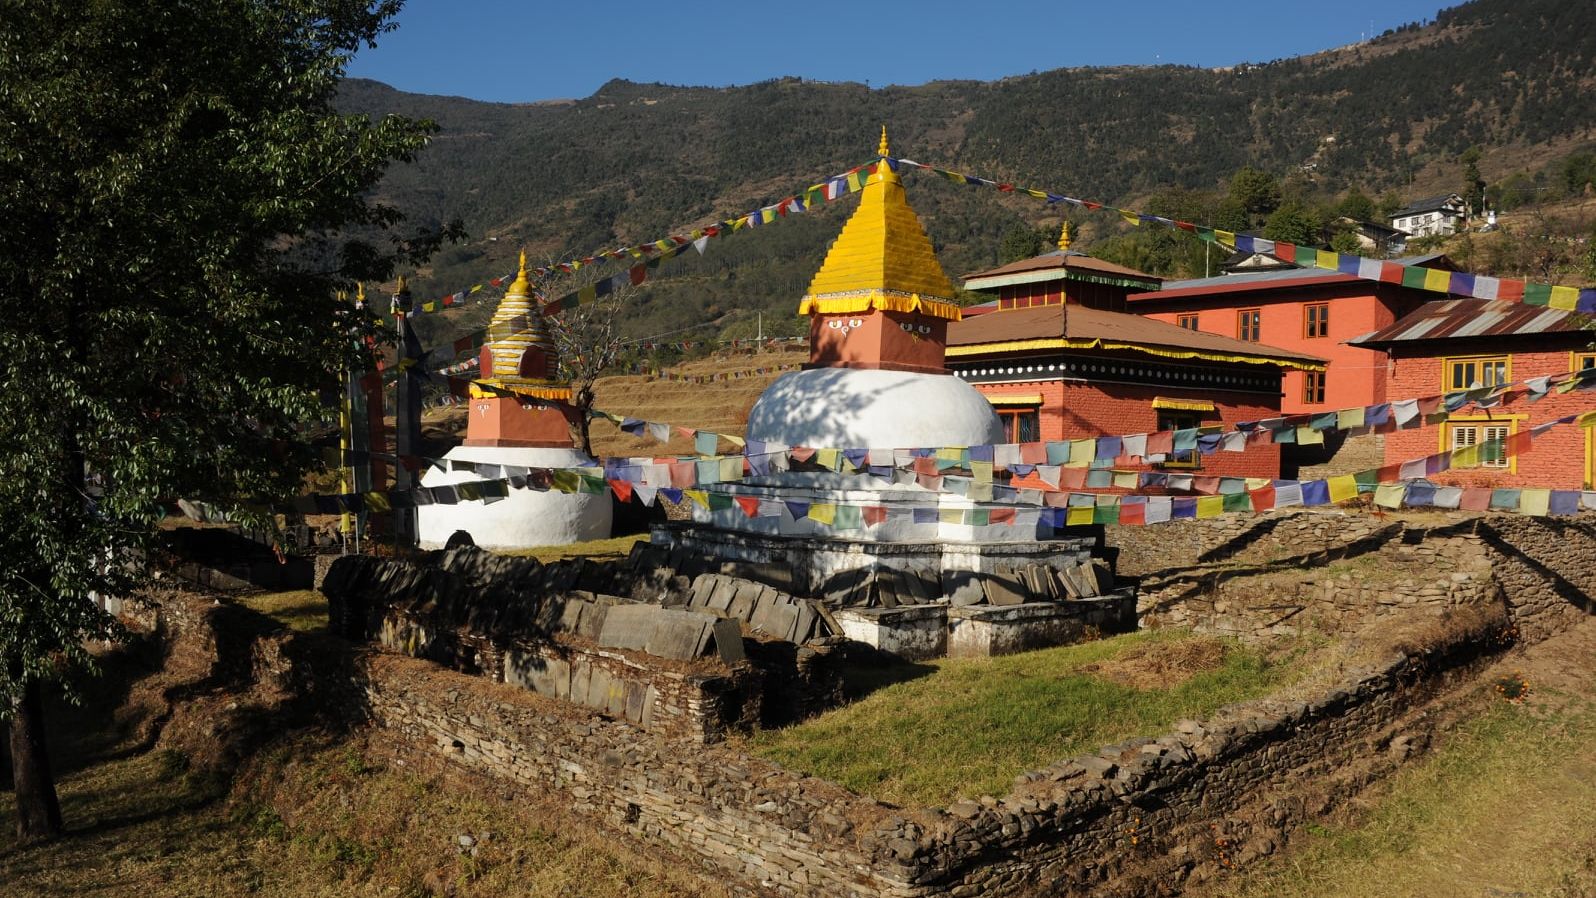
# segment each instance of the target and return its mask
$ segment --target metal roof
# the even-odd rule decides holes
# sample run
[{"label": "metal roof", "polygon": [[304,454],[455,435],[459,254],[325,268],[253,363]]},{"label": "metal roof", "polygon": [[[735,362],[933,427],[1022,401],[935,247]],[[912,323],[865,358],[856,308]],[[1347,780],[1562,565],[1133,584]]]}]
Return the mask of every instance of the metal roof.
[{"label": "metal roof", "polygon": [[1555,333],[1577,333],[1585,331],[1590,319],[1578,313],[1502,301],[1471,299],[1451,299],[1426,303],[1389,326],[1348,342],[1352,345],[1370,347],[1417,341],[1477,337],[1522,336]]},{"label": "metal roof", "polygon": [[[1260,289],[1300,287],[1336,283],[1355,283],[1367,280],[1352,275],[1326,269],[1306,267],[1252,272],[1241,272],[1210,277],[1166,282],[1159,291],[1129,295],[1128,299],[1137,302],[1170,298],[1186,298],[1207,293],[1235,292]],[[1431,253],[1386,260],[1402,265],[1435,267],[1453,271],[1456,267],[1444,253]]]}]

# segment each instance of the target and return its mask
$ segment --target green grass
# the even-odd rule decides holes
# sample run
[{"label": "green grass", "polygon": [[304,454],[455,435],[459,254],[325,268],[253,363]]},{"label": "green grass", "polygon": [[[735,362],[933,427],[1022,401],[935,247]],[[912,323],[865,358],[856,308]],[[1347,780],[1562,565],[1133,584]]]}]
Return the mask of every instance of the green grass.
[{"label": "green grass", "polygon": [[648,540],[648,533],[628,535],[563,545],[506,550],[493,550],[499,554],[518,556],[531,556],[544,563],[567,558],[586,557],[602,560],[627,557],[635,543]]},{"label": "green grass", "polygon": [[1451,895],[1511,895],[1583,898],[1596,895],[1596,826],[1591,825],[1596,801],[1596,711],[1588,700],[1571,708],[1544,713],[1503,702],[1453,732],[1438,751],[1394,776],[1384,794],[1366,800],[1364,812],[1334,825],[1313,825],[1291,853],[1209,890],[1209,894],[1248,898],[1291,896],[1301,898],[1388,898]]},{"label": "green grass", "polygon": [[328,623],[328,603],[326,597],[317,590],[298,590],[282,592],[263,593],[240,596],[235,601],[240,604],[271,617],[291,629],[298,631],[308,631],[325,629]]},{"label": "green grass", "polygon": [[1228,703],[1264,695],[1294,678],[1298,669],[1292,659],[1271,662],[1252,650],[1228,642],[1210,654],[1215,663],[1166,688],[1139,688],[1106,678],[1110,668],[1134,649],[1145,659],[1178,658],[1194,648],[1215,648],[1216,640],[1175,631],[1153,631],[1004,657],[933,661],[931,674],[884,688],[859,701],[788,729],[758,733],[751,741],[753,751],[786,767],[830,779],[858,792],[901,805],[937,805],[984,794],[1005,794],[1017,774],[1129,737],[1160,734],[1180,718],[1207,714]]}]

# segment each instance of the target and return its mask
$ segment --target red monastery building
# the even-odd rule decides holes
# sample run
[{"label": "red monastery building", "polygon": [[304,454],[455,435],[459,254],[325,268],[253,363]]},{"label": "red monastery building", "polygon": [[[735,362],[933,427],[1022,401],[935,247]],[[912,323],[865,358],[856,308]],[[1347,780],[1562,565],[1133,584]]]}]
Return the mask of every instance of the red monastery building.
[{"label": "red monastery building", "polygon": [[[1308,268],[1289,267],[1277,270],[1253,270],[1206,278],[1167,282],[1160,287],[1127,296],[1130,311],[1179,327],[1279,348],[1291,354],[1325,358],[1328,362],[1324,371],[1296,370],[1286,373],[1280,410],[1286,414],[1314,413],[1379,403],[1402,396],[1390,391],[1385,367],[1378,354],[1348,341],[1389,325],[1433,298],[1435,294],[1395,284],[1365,279],[1347,273]],[[1403,264],[1455,270],[1453,263],[1440,254],[1392,260]]]},{"label": "red monastery building", "polygon": [[[980,390],[999,411],[1009,442],[1051,441],[1200,427],[1230,430],[1237,424],[1281,415],[1281,378],[1293,373],[1323,370],[1323,358],[1180,327],[1124,311],[1129,293],[1157,287],[1157,277],[1068,251],[1067,231],[1059,250],[965,277],[965,289],[998,294],[996,302],[971,308],[972,315],[949,326],[947,356],[948,369]],[[1274,478],[1280,475],[1280,447],[1267,443],[1240,453],[1168,455],[1154,467],[1218,475]]]},{"label": "red monastery building", "polygon": [[[1394,399],[1419,398],[1455,390],[1498,385],[1596,367],[1588,318],[1575,313],[1514,303],[1471,299],[1429,302],[1395,323],[1352,341],[1360,349],[1378,353],[1388,361],[1388,387]],[[1385,462],[1389,466],[1440,451],[1509,438],[1543,422],[1596,409],[1596,394],[1584,390],[1562,394],[1554,391],[1533,402],[1521,397],[1487,410],[1473,410],[1437,426],[1388,433],[1385,437]],[[1551,429],[1535,440],[1532,451],[1510,457],[1488,452],[1473,469],[1454,469],[1428,478],[1440,485],[1569,489],[1593,489],[1593,430],[1569,425]]]}]

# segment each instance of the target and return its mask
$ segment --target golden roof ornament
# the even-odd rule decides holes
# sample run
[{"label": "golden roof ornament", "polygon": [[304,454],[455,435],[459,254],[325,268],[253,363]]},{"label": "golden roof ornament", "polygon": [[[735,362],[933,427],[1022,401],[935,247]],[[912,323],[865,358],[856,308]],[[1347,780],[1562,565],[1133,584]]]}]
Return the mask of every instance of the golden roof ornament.
[{"label": "golden roof ornament", "polygon": [[1060,235],[1057,242],[1057,246],[1060,251],[1069,252],[1071,241],[1071,234],[1069,221],[1065,220],[1062,225]]},{"label": "golden roof ornament", "polygon": [[863,312],[874,309],[903,312],[913,311],[957,321],[961,310],[951,299],[955,290],[940,266],[931,243],[907,198],[902,181],[886,160],[889,149],[884,125],[879,148],[883,158],[862,190],[859,206],[847,221],[809,287],[800,305],[799,314]]},{"label": "golden roof ornament", "polygon": [[[518,272],[496,310],[487,330],[485,346],[492,368],[481,372],[483,383],[506,388],[548,386],[554,384],[558,367],[557,349],[540,310],[528,274],[525,250],[520,253]],[[568,398],[569,390],[541,391],[534,394],[546,398]]]}]

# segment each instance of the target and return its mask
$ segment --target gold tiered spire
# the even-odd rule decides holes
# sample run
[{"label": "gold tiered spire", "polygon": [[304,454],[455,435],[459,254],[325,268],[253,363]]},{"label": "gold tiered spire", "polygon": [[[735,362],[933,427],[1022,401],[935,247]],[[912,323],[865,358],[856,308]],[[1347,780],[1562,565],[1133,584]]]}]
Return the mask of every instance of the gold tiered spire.
[{"label": "gold tiered spire", "polygon": [[1071,234],[1069,222],[1065,220],[1062,225],[1060,235],[1057,242],[1057,246],[1060,251],[1068,252],[1071,242]]},{"label": "gold tiered spire", "polygon": [[531,377],[520,374],[522,362],[528,350],[544,353],[549,358],[548,368],[555,369],[558,364],[557,349],[536,301],[528,276],[525,250],[520,253],[518,275],[508,288],[487,328],[486,343],[492,362],[491,371],[481,371],[483,383],[521,393],[552,399],[569,398],[569,389],[557,386],[553,378]]},{"label": "gold tiered spire", "polygon": [[960,308],[950,300],[955,290],[945,275],[919,219],[907,201],[902,181],[886,160],[890,152],[884,125],[879,146],[881,161],[863,189],[859,205],[832,246],[801,303],[800,314],[862,312],[874,309],[903,312],[912,311],[955,320],[960,319]]}]

